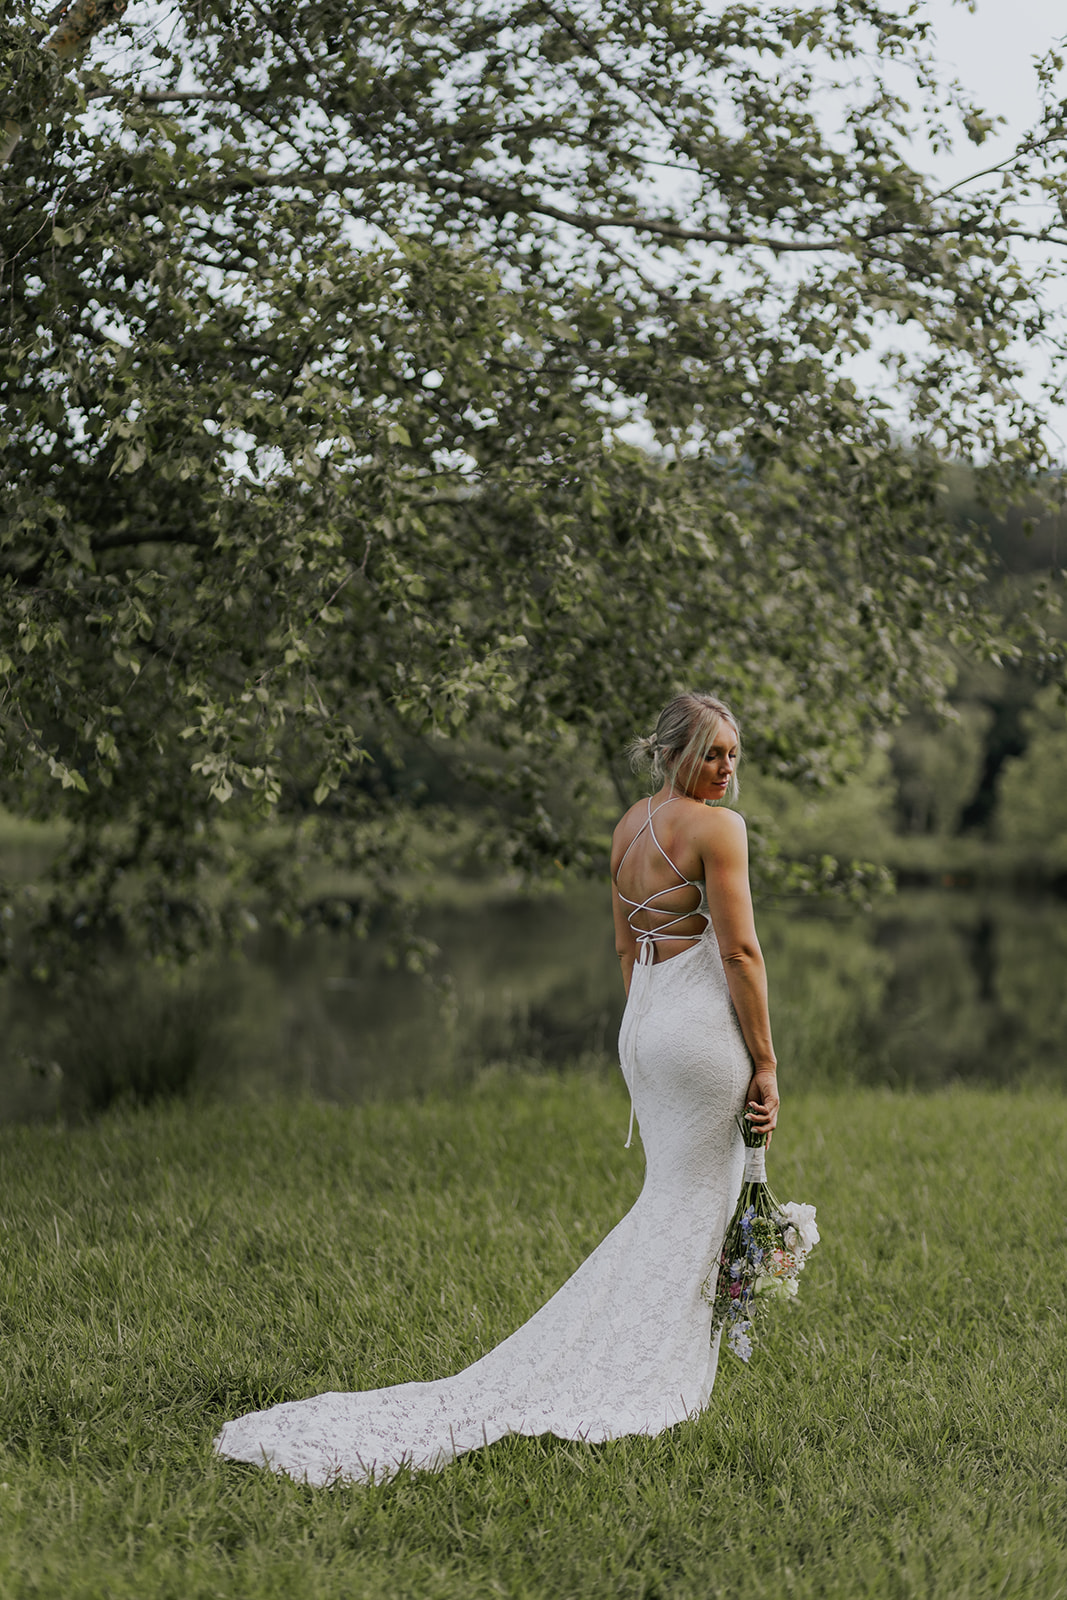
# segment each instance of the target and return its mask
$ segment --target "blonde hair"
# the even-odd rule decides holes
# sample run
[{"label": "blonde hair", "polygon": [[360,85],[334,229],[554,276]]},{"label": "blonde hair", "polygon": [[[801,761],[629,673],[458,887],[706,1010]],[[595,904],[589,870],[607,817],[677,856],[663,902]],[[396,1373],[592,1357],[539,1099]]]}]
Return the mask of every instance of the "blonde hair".
[{"label": "blonde hair", "polygon": [[[662,709],[651,736],[634,738],[629,751],[631,764],[636,770],[647,764],[656,783],[669,781],[672,787],[677,783],[684,789],[696,774],[722,723],[727,721],[735,732],[740,754],[740,730],[736,717],[727,705],[709,693],[688,691],[675,697]],[[738,794],[736,771],[731,777],[724,799],[733,800]]]}]

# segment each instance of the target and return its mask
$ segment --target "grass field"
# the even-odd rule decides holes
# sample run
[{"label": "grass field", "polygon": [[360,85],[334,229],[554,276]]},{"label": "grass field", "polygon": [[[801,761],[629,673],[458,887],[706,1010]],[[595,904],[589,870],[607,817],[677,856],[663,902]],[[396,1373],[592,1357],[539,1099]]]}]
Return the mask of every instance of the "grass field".
[{"label": "grass field", "polygon": [[1042,1095],[960,1091],[923,1097],[845,1090],[793,1099],[770,1158],[779,1195],[817,1202],[824,1239],[805,1272],[801,1297],[747,1369],[725,1355],[709,1412],[661,1437],[587,1448],[550,1440],[507,1440],[436,1475],[404,1476],[384,1487],[313,1490],[213,1459],[209,1440],[222,1417],[327,1388],[362,1387],[443,1374],[473,1359],[539,1305],[630,1204],[640,1186],[640,1153],[622,1151],[627,1107],[618,1082],[592,1074],[488,1078],[452,1100],[362,1106],[176,1106],[109,1118],[81,1132],[29,1127],[0,1133],[3,1365],[0,1435],[0,1595],[88,1600],[457,1597],[716,1597],[1040,1597],[1067,1596],[1067,1221],[1062,1176],[1067,1100]]}]

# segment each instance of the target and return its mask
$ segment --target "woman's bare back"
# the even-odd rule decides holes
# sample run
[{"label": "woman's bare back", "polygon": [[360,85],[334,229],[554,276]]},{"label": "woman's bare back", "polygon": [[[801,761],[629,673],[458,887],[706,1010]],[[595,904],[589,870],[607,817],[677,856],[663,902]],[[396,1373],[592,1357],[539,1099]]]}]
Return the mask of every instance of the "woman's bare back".
[{"label": "woman's bare back", "polygon": [[[628,910],[624,913],[634,934],[660,933],[655,942],[655,959],[662,961],[682,952],[706,931],[705,897],[701,890],[705,874],[704,862],[690,811],[706,811],[703,805],[682,796],[651,806],[648,801],[637,802],[624,816],[614,830],[612,856],[612,878],[615,891]],[[669,924],[672,936],[662,935]]]}]

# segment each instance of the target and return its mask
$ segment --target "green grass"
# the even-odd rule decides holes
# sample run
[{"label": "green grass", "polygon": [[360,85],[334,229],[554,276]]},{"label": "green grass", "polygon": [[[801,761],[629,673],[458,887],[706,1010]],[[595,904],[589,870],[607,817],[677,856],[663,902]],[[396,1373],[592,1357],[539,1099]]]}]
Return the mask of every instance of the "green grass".
[{"label": "green grass", "polygon": [[128,1600],[518,1597],[695,1597],[1067,1597],[1067,1298],[1062,1170],[1067,1101],[1046,1095],[961,1091],[923,1097],[850,1090],[794,1098],[770,1158],[778,1194],[817,1202],[824,1239],[805,1272],[801,1297],[747,1369],[725,1355],[709,1412],[661,1437],[587,1448],[551,1440],[507,1440],[436,1475],[403,1476],[388,1486],[313,1490],[211,1457],[210,1437],[221,1418],[287,1397],[443,1374],[471,1360],[531,1313],[630,1204],[640,1185],[640,1154],[622,1152],[626,1105],[618,1082],[582,1073],[565,1078],[491,1076],[455,1099],[337,1109],[309,1104],[235,1108],[175,1106],[109,1118],[84,1131],[14,1128],[0,1134],[3,1357],[0,1411],[0,1595]]}]

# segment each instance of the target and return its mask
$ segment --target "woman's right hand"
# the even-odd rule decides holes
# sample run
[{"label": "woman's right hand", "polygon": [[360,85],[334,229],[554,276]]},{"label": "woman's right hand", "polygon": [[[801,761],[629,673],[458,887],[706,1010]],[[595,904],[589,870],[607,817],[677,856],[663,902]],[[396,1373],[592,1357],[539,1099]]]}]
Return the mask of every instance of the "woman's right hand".
[{"label": "woman's right hand", "polygon": [[773,1131],[776,1126],[780,1102],[778,1091],[776,1071],[772,1069],[755,1070],[746,1092],[746,1118],[755,1132],[766,1134],[766,1142],[769,1147]]}]

